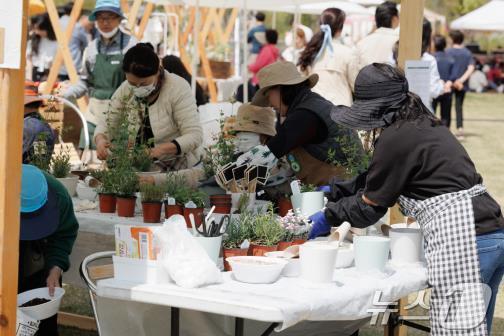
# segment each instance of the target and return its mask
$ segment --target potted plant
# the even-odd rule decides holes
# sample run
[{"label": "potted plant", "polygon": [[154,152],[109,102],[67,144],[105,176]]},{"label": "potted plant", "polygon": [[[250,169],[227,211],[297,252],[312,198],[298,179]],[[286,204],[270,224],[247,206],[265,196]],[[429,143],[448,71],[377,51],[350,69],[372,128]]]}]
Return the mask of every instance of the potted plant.
[{"label": "potted plant", "polygon": [[280,196],[277,203],[279,216],[283,217],[287,215],[288,211],[293,209],[293,208],[291,200],[291,195],[289,194],[285,194],[281,196]]},{"label": "potted plant", "polygon": [[253,219],[253,215],[248,212],[244,212],[237,218],[232,220],[226,229],[223,239],[223,251],[224,267],[226,271],[231,271],[231,266],[226,260],[227,257],[238,256],[246,256],[248,252],[248,248],[242,248],[243,241],[250,237],[252,223]]},{"label": "potted plant", "polygon": [[38,134],[36,140],[33,145],[33,150],[29,151],[27,159],[28,163],[33,165],[37,167],[41,170],[46,172],[50,172],[50,166],[51,160],[52,148],[48,148],[46,141],[50,135],[48,132],[43,132]]},{"label": "potted plant", "polygon": [[250,245],[248,254],[254,256],[263,256],[266,252],[277,251],[277,244],[285,237],[285,231],[277,217],[274,213],[272,206],[271,206],[266,213],[254,215],[252,227],[253,243]]},{"label": "potted plant", "polygon": [[68,192],[71,197],[75,196],[77,184],[79,180],[79,176],[71,175],[70,173],[71,171],[70,156],[67,150],[62,150],[57,154],[53,155],[51,162],[51,171],[52,175],[62,183]]},{"label": "potted plant", "polygon": [[165,194],[162,186],[158,186],[149,184],[141,184],[140,187],[143,215],[144,223],[159,223],[161,214],[162,203]]},{"label": "potted plant", "polygon": [[117,180],[116,188],[117,196],[117,210],[118,216],[125,217],[134,217],[136,198],[135,194],[138,188],[138,177],[132,169],[116,168],[112,172],[116,174]]},{"label": "potted plant", "polygon": [[301,214],[297,213],[290,209],[285,217],[280,218],[280,223],[284,230],[284,236],[281,242],[278,243],[277,250],[281,251],[292,245],[300,245],[306,242],[311,226],[308,222],[308,218]]},{"label": "potted plant", "polygon": [[188,199],[189,191],[190,191],[186,184],[186,181],[184,177],[171,172],[167,173],[166,180],[163,186],[167,197],[165,201],[165,218],[167,219],[173,215],[178,214],[183,216],[183,206]]},{"label": "potted plant", "polygon": [[91,173],[93,177],[99,181],[100,183],[97,188],[98,195],[99,199],[99,208],[101,213],[115,213],[116,209],[116,198],[115,191],[116,193],[115,184],[115,177],[113,172],[109,170],[103,170],[99,171],[94,171]]},{"label": "potted plant", "polygon": [[[188,228],[192,227],[189,216],[190,214],[194,214],[195,225],[198,226],[202,223],[205,204],[205,200],[207,196],[204,192],[197,190],[190,190],[187,202],[184,203],[184,207],[183,214],[186,221],[186,224]],[[194,207],[188,207],[189,204],[194,205]]]}]

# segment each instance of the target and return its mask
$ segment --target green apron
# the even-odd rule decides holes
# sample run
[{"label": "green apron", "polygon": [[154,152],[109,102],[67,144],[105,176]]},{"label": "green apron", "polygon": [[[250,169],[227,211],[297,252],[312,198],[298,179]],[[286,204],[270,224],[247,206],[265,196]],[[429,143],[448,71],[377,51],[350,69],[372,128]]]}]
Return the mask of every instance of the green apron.
[{"label": "green apron", "polygon": [[[108,107],[108,102],[116,90],[122,83],[125,79],[125,75],[122,69],[122,64],[124,56],[122,52],[124,39],[124,34],[120,32],[120,54],[108,55],[101,52],[101,44],[99,38],[97,41],[97,48],[98,52],[96,56],[95,65],[90,77],[91,88],[90,93],[90,101],[86,118],[88,121],[88,130],[90,142],[90,149],[97,149],[94,140],[94,131],[96,127],[96,118],[106,111],[102,111],[101,107]],[[85,147],[84,134],[81,132],[79,148],[83,149]]]}]

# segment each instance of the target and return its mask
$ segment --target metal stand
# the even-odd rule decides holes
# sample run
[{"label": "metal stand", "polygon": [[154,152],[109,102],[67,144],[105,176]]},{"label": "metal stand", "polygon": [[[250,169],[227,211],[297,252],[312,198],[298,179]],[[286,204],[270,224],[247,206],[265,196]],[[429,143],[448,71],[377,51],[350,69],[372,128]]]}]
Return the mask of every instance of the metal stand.
[{"label": "metal stand", "polygon": [[395,334],[395,329],[400,326],[402,325],[428,333],[431,331],[430,327],[425,326],[408,320],[405,320],[404,317],[396,313],[391,313],[387,323],[388,329],[388,336],[394,336]]},{"label": "metal stand", "polygon": [[243,336],[244,334],[244,319],[242,318],[235,318],[235,336]]},{"label": "metal stand", "polygon": [[180,309],[175,307],[171,307],[171,336],[179,336],[180,332]]}]

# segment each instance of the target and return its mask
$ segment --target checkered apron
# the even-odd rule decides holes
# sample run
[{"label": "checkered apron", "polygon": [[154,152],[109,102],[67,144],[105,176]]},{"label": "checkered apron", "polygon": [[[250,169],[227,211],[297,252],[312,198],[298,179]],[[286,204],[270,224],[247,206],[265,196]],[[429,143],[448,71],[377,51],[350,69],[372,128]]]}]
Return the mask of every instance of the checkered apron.
[{"label": "checkered apron", "polygon": [[402,211],[405,215],[413,218],[419,223],[425,239],[424,246],[428,272],[428,280],[432,290],[430,304],[431,335],[442,335],[487,336],[485,318],[486,306],[484,300],[476,242],[475,223],[471,198],[486,193],[486,188],[482,185],[477,185],[470,189],[458,192],[445,194],[420,201],[401,196],[398,201]]}]

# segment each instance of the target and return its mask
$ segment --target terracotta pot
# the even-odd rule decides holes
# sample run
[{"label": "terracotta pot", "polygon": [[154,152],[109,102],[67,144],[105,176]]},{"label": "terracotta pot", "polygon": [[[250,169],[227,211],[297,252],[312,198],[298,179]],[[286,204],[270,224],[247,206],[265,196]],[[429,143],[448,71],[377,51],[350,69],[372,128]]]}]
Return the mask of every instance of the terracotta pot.
[{"label": "terracotta pot", "polygon": [[227,206],[227,205],[231,206],[232,204],[232,202],[230,201],[211,201],[211,203],[210,204],[214,206]]},{"label": "terracotta pot", "polygon": [[248,251],[248,255],[251,256],[264,256],[266,252],[272,252],[277,250],[277,245],[271,246],[258,245],[254,244],[250,244]]},{"label": "terracotta pot", "polygon": [[231,195],[225,194],[221,194],[223,195],[213,195],[209,196],[210,202],[222,202],[227,201],[231,202]]},{"label": "terracotta pot", "polygon": [[113,194],[99,194],[99,208],[101,213],[115,213],[116,209],[116,196]]},{"label": "terracotta pot", "polygon": [[281,241],[283,242],[279,242],[277,246],[277,251],[283,251],[292,245],[292,242],[291,242]]},{"label": "terracotta pot", "polygon": [[288,211],[293,209],[292,202],[291,203],[290,199],[284,198],[283,197],[278,200],[278,211],[280,216],[283,217],[287,215]]},{"label": "terracotta pot", "polygon": [[177,204],[175,205],[168,205],[166,202],[165,204],[165,219],[167,219],[176,214],[181,215],[183,215],[183,208],[182,206]]},{"label": "terracotta pot", "polygon": [[214,212],[214,213],[221,214],[230,214],[231,210],[231,205],[226,205],[228,206],[216,206]]},{"label": "terracotta pot", "polygon": [[293,240],[291,244],[292,245],[301,245],[305,243],[306,241],[306,239],[295,239],[297,240]]},{"label": "terracotta pot", "polygon": [[224,248],[223,250],[224,268],[227,271],[231,271],[232,269],[230,265],[226,260],[227,257],[240,256],[246,256],[248,252],[248,249],[238,249],[240,248],[232,249],[228,249]]},{"label": "terracotta pot", "polygon": [[136,197],[132,196],[134,197],[117,197],[117,212],[118,216],[123,217],[134,217],[135,207],[136,201]]},{"label": "terracotta pot", "polygon": [[198,227],[202,224],[204,208],[184,208],[183,213],[184,217],[186,221],[186,224],[188,228],[192,228],[192,226],[189,218],[189,214],[193,213],[194,217],[194,220],[197,227]]},{"label": "terracotta pot", "polygon": [[161,202],[142,202],[142,206],[144,223],[160,223],[160,220],[162,204]]}]

